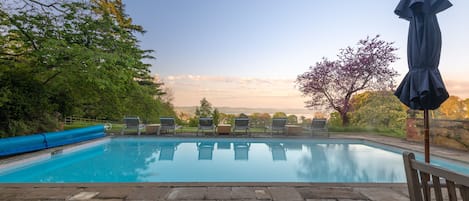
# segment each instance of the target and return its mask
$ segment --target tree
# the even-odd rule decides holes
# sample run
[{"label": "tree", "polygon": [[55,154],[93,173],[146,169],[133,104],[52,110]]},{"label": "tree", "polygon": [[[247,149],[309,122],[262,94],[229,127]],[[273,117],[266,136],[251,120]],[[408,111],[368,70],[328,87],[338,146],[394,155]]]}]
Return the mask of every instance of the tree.
[{"label": "tree", "polygon": [[[151,59],[151,50],[142,50],[134,33],[143,33],[143,27],[132,24],[131,18],[125,14],[124,6],[120,0],[100,0],[86,1],[70,0],[64,1],[42,0],[19,0],[14,3],[0,3],[0,29],[2,33],[0,37],[0,113],[0,132],[16,134],[53,130],[53,126],[46,128],[38,125],[52,125],[41,121],[48,119],[54,121],[69,115],[78,115],[86,117],[119,120],[122,116],[131,114],[141,116],[146,121],[157,119],[159,115],[175,114],[170,103],[162,101],[159,96],[164,93],[161,87],[162,83],[154,83],[150,75],[149,64],[142,63],[144,59]],[[15,111],[29,111],[35,114],[19,113]],[[26,89],[34,89],[34,95]]]},{"label": "tree", "polygon": [[243,113],[241,113],[237,116],[240,118],[248,118],[249,116]]},{"label": "tree", "polygon": [[351,121],[352,125],[361,127],[376,128],[386,128],[393,129],[397,131],[403,131],[407,114],[407,107],[401,103],[397,97],[393,95],[393,91],[369,91],[352,96],[351,104]]},{"label": "tree", "polygon": [[459,97],[455,96],[450,96],[437,110],[437,111],[443,118],[456,120],[457,119],[463,119],[465,115],[465,112],[464,103]]},{"label": "tree", "polygon": [[213,113],[212,113],[214,125],[218,125],[220,122],[220,116],[221,116],[219,111],[216,107],[213,111]]},{"label": "tree", "polygon": [[469,119],[469,98],[468,98],[464,100],[463,99],[464,109],[464,117],[465,119]]},{"label": "tree", "polygon": [[275,112],[272,117],[273,118],[287,118],[287,117],[286,113],[282,112]]},{"label": "tree", "polygon": [[295,115],[288,115],[287,118],[287,123],[290,124],[298,124],[298,117]]},{"label": "tree", "polygon": [[308,71],[298,76],[296,80],[297,85],[304,96],[308,96],[312,99],[306,102],[306,107],[310,108],[325,107],[337,111],[340,115],[343,125],[347,126],[349,122],[348,112],[350,111],[350,100],[355,93],[365,90],[381,90],[392,86],[393,78],[397,75],[396,71],[388,66],[398,58],[395,54],[396,48],[394,48],[392,43],[381,40],[377,36],[373,38],[367,38],[359,41],[356,48],[348,47],[339,51],[338,58],[334,61],[324,58],[313,66],[310,67]]},{"label": "tree", "polygon": [[200,106],[198,107],[196,107],[195,115],[198,117],[208,117],[212,116],[212,105],[204,96],[204,98],[200,100]]}]

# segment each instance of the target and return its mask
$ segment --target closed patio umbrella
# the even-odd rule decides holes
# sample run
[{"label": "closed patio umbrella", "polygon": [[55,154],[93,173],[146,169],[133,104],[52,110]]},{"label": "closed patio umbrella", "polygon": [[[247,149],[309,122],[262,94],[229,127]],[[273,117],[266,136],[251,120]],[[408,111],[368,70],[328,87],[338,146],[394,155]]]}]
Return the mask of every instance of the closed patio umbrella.
[{"label": "closed patio umbrella", "polygon": [[449,97],[438,69],[441,50],[441,34],[437,19],[436,14],[452,6],[448,0],[401,0],[395,10],[395,12],[399,17],[409,21],[410,23],[408,34],[407,56],[409,71],[404,78],[394,94],[406,105],[411,109],[420,110],[424,110],[424,132],[425,154],[425,162],[430,163],[429,144],[429,119],[428,110],[436,109]]}]

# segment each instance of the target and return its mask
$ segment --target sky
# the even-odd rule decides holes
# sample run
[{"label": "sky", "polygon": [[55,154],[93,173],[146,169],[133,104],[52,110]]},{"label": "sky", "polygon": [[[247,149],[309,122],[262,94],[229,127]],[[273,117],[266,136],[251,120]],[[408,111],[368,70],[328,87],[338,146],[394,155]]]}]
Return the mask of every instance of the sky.
[{"label": "sky", "polygon": [[[284,108],[303,108],[307,97],[303,97],[295,85],[295,78],[324,57],[334,60],[340,49],[349,46],[355,46],[359,40],[379,35],[382,40],[393,42],[398,49],[397,54],[400,59],[391,65],[399,74],[394,83],[399,83],[408,70],[406,54],[408,22],[399,18],[393,12],[399,1],[395,0],[124,0],[126,13],[133,19],[133,23],[143,26],[146,31],[143,35],[137,34],[141,48],[155,50],[152,55],[157,59],[146,61],[152,65],[151,72],[159,77],[172,92],[174,106],[196,106],[203,97],[217,107]],[[454,6],[438,14],[443,43],[440,64],[440,71],[450,94],[469,99],[469,61],[469,0],[450,0]]]}]

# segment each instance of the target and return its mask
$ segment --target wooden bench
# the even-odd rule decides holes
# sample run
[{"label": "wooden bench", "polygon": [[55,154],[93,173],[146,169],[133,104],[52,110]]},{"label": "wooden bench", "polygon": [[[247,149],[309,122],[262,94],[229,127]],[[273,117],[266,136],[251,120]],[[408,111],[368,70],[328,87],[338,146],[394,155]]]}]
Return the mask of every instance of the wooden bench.
[{"label": "wooden bench", "polygon": [[[461,174],[436,166],[418,161],[416,161],[413,153],[405,152],[403,154],[408,190],[409,190],[409,196],[411,201],[431,201],[432,188],[436,201],[443,201],[444,197],[451,201],[457,201],[457,190],[459,190],[460,198],[464,201],[469,201],[469,176]],[[446,188],[447,195],[444,196],[442,188]]]}]

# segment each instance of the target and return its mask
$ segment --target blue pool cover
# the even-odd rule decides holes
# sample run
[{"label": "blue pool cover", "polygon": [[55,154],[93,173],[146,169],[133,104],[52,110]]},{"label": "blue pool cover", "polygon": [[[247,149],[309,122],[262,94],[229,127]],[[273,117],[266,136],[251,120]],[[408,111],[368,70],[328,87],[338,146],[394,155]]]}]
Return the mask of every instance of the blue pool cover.
[{"label": "blue pool cover", "polygon": [[68,130],[64,131],[36,134],[24,136],[4,138],[0,140],[0,156],[4,156],[27,152],[60,146],[79,142],[99,138],[105,136],[105,129],[104,125],[97,125],[88,127]]}]

